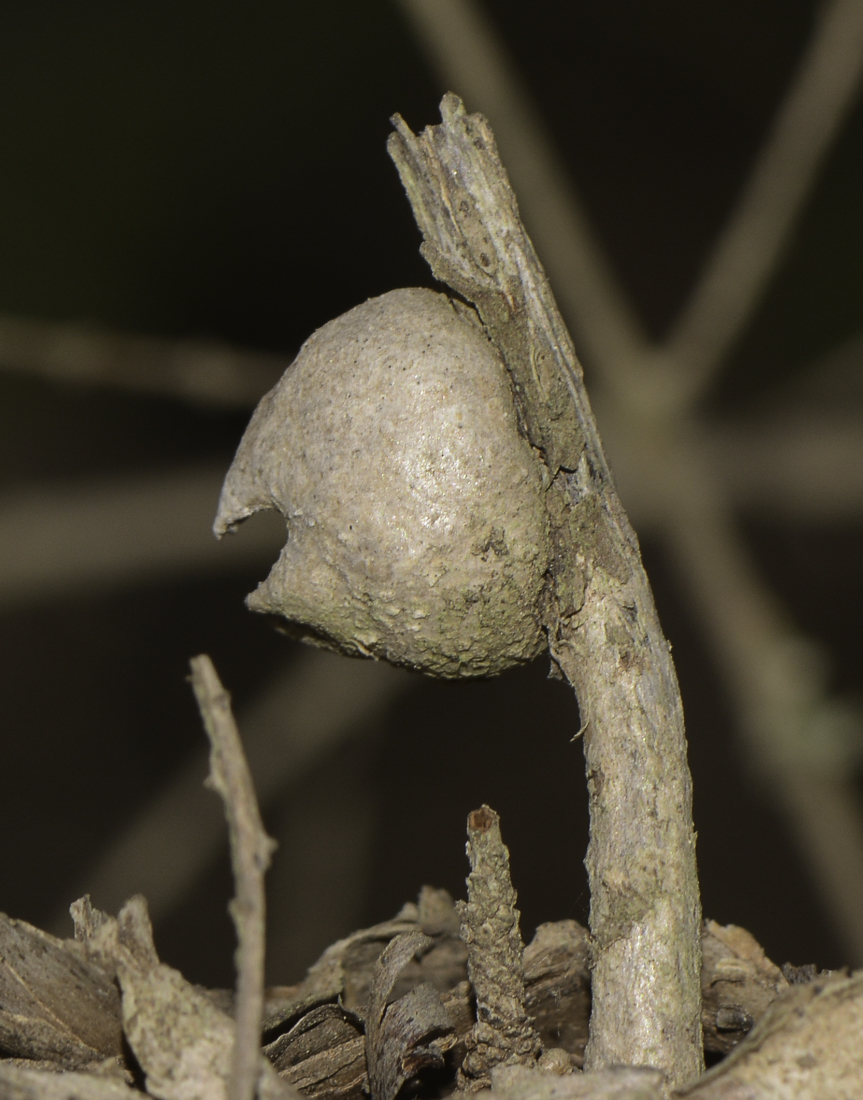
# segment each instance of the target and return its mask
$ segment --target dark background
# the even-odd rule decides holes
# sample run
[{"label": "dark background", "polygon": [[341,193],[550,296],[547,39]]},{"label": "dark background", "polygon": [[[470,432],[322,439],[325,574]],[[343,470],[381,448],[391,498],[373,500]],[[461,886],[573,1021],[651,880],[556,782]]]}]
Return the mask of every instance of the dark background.
[{"label": "dark background", "polygon": [[[385,148],[390,115],[399,110],[414,130],[437,120],[440,91],[396,5],[378,0],[257,3],[5,0],[0,18],[0,311],[50,320],[96,321],[123,331],[175,337],[216,336],[243,346],[292,354],[317,326],[370,296],[401,285],[434,285],[418,253],[419,237]],[[708,5],[672,0],[495,1],[484,5],[512,51],[629,294],[652,335],[665,333],[738,193],[809,34],[816,5],[798,0],[734,0]],[[240,707],[284,660],[291,644],[243,608],[242,598],[264,574],[252,569],[224,580],[195,577],[47,599],[4,614],[0,671],[0,909],[38,924],[48,921],[111,836],[141,807],[202,736],[185,675],[190,654],[209,651]],[[528,937],[539,921],[586,916],[586,798],[573,695],[539,664],[487,683],[420,683],[364,741],[333,753],[307,787],[327,797],[328,775],[347,769],[370,793],[374,837],[359,925],[389,917],[426,882],[463,892],[465,816],[483,801],[500,810]],[[775,960],[841,966],[842,952],[804,866],[741,751],[730,704],[659,546],[646,542],[643,548],[666,631],[673,642],[688,720],[705,915],[748,926]],[[860,329],[863,282],[863,104],[843,127],[772,289],[710,397],[710,415],[747,418],[776,399],[809,361]],[[200,457],[230,461],[247,415],[198,409],[167,400],[71,387],[0,375],[0,490],[71,482],[92,474],[155,471]],[[860,684],[863,524],[784,526],[741,516],[753,554],[797,624],[829,647],[838,691]],[[193,980],[223,985],[231,981],[232,934],[225,909],[230,887],[226,859],[198,884],[188,905],[156,930],[159,950]]]}]

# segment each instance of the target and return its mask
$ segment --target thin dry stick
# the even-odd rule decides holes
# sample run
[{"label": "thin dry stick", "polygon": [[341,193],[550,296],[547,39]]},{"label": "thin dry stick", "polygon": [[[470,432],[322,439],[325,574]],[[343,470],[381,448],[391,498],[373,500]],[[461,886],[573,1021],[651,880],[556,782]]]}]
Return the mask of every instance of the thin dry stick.
[{"label": "thin dry stick", "polygon": [[[409,673],[384,663],[347,660],[322,650],[305,649],[300,656],[269,682],[242,715],[246,753],[260,805],[266,808],[293,784],[302,780],[334,746],[360,733],[402,692],[408,691],[415,682]],[[181,903],[202,872],[215,859],[224,840],[224,828],[214,801],[201,787],[208,765],[204,751],[182,764],[144,808],[110,844],[82,880],[107,909],[117,908],[133,893],[145,894],[155,924],[164,919]],[[51,927],[64,934],[69,919],[65,909],[58,913]]]},{"label": "thin dry stick", "polygon": [[586,1064],[596,1067],[620,1062],[660,1066],[676,1083],[692,1079],[701,1069],[699,900],[691,812],[691,786],[678,685],[634,536],[613,487],[572,344],[544,274],[518,216],[515,198],[497,155],[491,130],[481,116],[467,116],[458,97],[447,95],[441,105],[443,123],[416,137],[399,117],[389,145],[425,240],[421,250],[436,276],[472,301],[511,373],[526,434],[545,455],[552,483],[547,496],[556,542],[556,592],[546,612],[552,656],[577,692],[584,722],[591,815],[591,838],[587,861],[591,890],[591,926],[595,947],[592,1024]]},{"label": "thin dry stick", "polygon": [[228,1100],[254,1100],[257,1082],[261,1072],[260,1042],[264,1000],[265,920],[264,876],[275,845],[265,832],[261,821],[252,781],[230,705],[230,697],[222,685],[209,657],[202,655],[191,659],[192,684],[211,747],[209,784],[223,799],[230,834],[232,863],[237,895],[229,906],[239,939],[236,953],[237,987],[235,1010],[235,1039],[228,1089]]}]

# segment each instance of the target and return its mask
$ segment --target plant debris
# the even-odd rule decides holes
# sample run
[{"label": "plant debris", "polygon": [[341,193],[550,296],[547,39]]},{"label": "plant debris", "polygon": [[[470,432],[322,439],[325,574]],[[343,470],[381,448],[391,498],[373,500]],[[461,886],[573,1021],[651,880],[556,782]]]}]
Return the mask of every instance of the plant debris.
[{"label": "plant debris", "polygon": [[397,980],[407,963],[418,953],[432,946],[433,941],[422,933],[414,932],[398,935],[383,951],[375,967],[370,992],[368,1015],[366,1022],[366,1053],[370,1090],[375,1100],[393,1100],[406,1080],[426,1069],[442,1069],[444,1065],[443,1053],[436,1040],[453,1030],[453,1025],[438,993],[429,981],[421,982],[393,1003],[388,1004]]},{"label": "plant debris", "polygon": [[689,1100],[733,1100],[760,1096],[801,1100],[855,1100],[863,1088],[863,971],[852,975],[838,974],[791,986],[775,999],[751,1034],[723,1061],[679,1094]]},{"label": "plant debris", "polygon": [[[328,948],[299,985],[258,991],[238,980],[238,995],[196,987],[158,959],[144,898],[131,898],[114,918],[94,908],[86,895],[71,905],[75,939],[62,940],[0,913],[0,1100],[229,1100],[242,997],[250,998],[256,1022],[251,1041],[251,1095],[259,1100],[360,1100],[435,1099],[457,1091],[491,1087],[488,1100],[667,1100],[669,1085],[658,1069],[628,1066],[582,1073],[590,1010],[590,936],[575,920],[544,924],[523,949],[508,862],[496,812],[485,806],[470,815],[468,901],[457,906],[447,892],[427,887],[392,920],[354,933]],[[704,1100],[770,1095],[828,1100],[852,1097],[846,1083],[863,1080],[863,975],[819,973],[815,967],[776,968],[746,929],[706,922],[702,930],[704,1046],[725,1060],[673,1095]],[[269,852],[250,785],[236,778],[244,766],[239,737],[215,733],[228,819],[234,841],[238,898],[263,875]],[[229,716],[227,698],[216,678],[203,711],[211,724],[214,706]],[[263,908],[258,903],[234,910],[242,921],[263,922]],[[257,967],[256,952],[239,951],[238,965]]]},{"label": "plant debris", "polygon": [[705,1050],[726,1055],[744,1038],[780,993],[788,988],[789,983],[779,968],[767,958],[762,948],[748,930],[732,925],[723,927],[709,920],[704,923],[702,934],[702,1023],[705,1039]]},{"label": "plant debris", "polygon": [[0,914],[0,1050],[11,1056],[57,1062],[67,1069],[79,1069],[122,1054],[122,1031],[119,993],[111,970],[104,968],[76,944],[62,941],[26,923]]}]

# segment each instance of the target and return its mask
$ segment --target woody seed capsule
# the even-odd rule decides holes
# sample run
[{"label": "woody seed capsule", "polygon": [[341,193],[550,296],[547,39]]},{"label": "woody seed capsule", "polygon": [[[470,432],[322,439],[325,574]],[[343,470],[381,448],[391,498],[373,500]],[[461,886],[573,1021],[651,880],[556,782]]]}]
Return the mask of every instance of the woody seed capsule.
[{"label": "woody seed capsule", "polygon": [[519,432],[507,372],[472,311],[429,289],[400,289],[370,300],[323,326],[311,336],[275,388],[262,399],[246,431],[224,485],[214,529],[220,536],[260,509],[277,508],[287,520],[288,540],[269,576],[247,600],[251,609],[282,614],[305,639],[349,654],[374,656],[445,677],[489,675],[535,656],[545,647],[540,607],[550,552],[540,459]]}]

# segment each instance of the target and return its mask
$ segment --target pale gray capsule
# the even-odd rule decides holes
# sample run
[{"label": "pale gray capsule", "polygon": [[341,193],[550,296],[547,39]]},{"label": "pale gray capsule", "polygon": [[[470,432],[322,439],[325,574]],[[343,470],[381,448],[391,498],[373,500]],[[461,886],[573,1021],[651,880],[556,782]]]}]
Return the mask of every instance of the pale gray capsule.
[{"label": "pale gray capsule", "polygon": [[487,675],[536,656],[545,646],[540,607],[550,554],[541,461],[518,431],[508,374],[472,312],[426,289],[400,289],[368,301],[315,331],[275,388],[262,399],[243,438],[224,485],[214,529],[220,536],[257,510],[277,507],[287,520],[288,540],[269,576],[248,599],[249,607],[286,616],[307,639],[347,653],[368,655],[448,677]]}]

